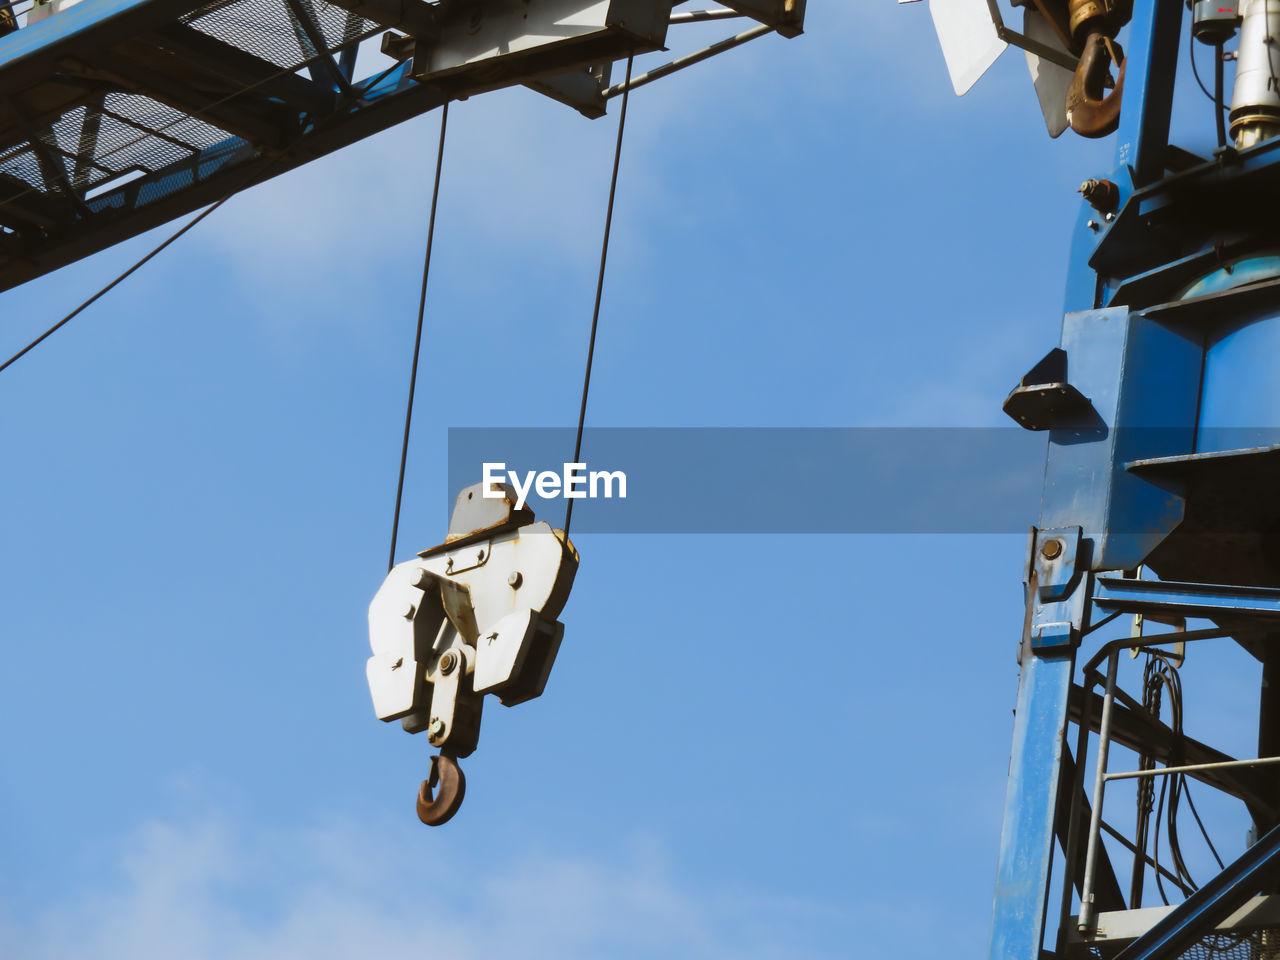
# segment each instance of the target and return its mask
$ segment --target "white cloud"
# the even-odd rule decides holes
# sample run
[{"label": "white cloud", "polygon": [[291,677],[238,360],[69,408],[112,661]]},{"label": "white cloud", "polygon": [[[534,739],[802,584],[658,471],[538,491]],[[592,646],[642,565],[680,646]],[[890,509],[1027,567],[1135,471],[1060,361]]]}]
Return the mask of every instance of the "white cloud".
[{"label": "white cloud", "polygon": [[429,834],[407,851],[373,829],[342,825],[255,835],[210,821],[186,826],[151,822],[129,837],[114,868],[88,892],[68,891],[63,902],[50,904],[32,916],[0,922],[0,955],[28,960],[320,960],[426,957],[459,960],[497,956],[573,958],[604,957],[814,957],[840,954],[806,950],[804,930],[839,915],[811,904],[679,884],[658,845],[643,842],[614,860],[527,853],[482,867],[443,832]]}]

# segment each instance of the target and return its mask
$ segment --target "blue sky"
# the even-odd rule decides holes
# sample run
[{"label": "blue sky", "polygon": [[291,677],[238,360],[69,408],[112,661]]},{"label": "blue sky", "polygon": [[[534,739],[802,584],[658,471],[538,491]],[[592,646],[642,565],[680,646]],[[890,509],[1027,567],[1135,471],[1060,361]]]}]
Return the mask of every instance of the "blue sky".
[{"label": "blue sky", "polygon": [[[8,653],[0,704],[7,753],[0,777],[6,853],[0,860],[0,955],[31,958],[294,957],[803,957],[984,955],[1015,691],[1022,536],[586,536],[557,666],[542,700],[488,713],[462,813],[442,830],[422,828],[412,812],[429,745],[373,718],[364,681],[367,605],[383,576],[438,117],[430,114],[239,196],[1,378],[0,626]],[[1110,169],[1111,143],[1047,139],[1021,57],[1011,50],[967,98],[954,98],[925,6],[812,0],[804,38],[767,38],[638,92],[632,99],[589,417],[594,426],[997,426],[1005,392],[1055,342],[1080,180]],[[401,537],[402,556],[441,540],[449,426],[566,426],[575,419],[614,128],[517,88],[453,106]],[[158,241],[162,230],[0,296],[0,342],[14,350]]]}]

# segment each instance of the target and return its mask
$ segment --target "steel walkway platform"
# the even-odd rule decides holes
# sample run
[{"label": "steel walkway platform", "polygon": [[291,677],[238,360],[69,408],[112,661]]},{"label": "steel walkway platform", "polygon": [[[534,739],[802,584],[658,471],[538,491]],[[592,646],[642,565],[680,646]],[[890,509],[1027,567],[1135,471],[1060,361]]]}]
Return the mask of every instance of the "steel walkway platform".
[{"label": "steel walkway platform", "polygon": [[[0,290],[7,289],[438,106],[446,101],[513,84],[525,84],[593,116],[603,115],[613,60],[664,48],[672,0],[261,0],[71,0],[40,7],[23,0],[14,6],[21,29],[0,38]],[[804,4],[793,0],[743,0],[728,5],[737,13],[797,31]],[[380,51],[382,68],[356,80],[357,51],[365,61]]]}]

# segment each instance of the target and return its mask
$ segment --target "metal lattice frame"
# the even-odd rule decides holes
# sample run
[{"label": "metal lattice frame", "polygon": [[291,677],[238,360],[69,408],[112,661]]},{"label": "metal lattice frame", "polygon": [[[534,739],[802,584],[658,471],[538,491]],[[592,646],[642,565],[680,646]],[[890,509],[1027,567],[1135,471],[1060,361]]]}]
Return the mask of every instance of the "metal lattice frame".
[{"label": "metal lattice frame", "polygon": [[[760,26],[635,80],[638,85],[769,32],[795,36],[802,26],[805,0],[729,0],[723,10],[672,16],[670,0],[291,0],[83,0],[0,39],[0,291],[457,98],[520,83],[593,116],[603,116],[608,99],[622,91],[609,83],[612,63],[620,57],[663,49],[669,24],[749,16]],[[359,81],[355,78],[356,50],[379,34],[398,65]]]}]

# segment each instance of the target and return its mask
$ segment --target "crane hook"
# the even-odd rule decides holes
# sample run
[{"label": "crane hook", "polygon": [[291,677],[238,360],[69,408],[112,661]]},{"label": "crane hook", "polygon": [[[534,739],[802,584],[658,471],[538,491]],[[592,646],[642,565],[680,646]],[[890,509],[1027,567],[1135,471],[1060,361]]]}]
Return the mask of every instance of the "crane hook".
[{"label": "crane hook", "polygon": [[[1122,49],[1102,33],[1094,32],[1089,35],[1066,97],[1066,115],[1073,131],[1087,138],[1098,138],[1108,135],[1118,127],[1125,72],[1125,61]],[[1114,89],[1108,94],[1103,95],[1113,57],[1120,63]]]},{"label": "crane hook", "polygon": [[465,795],[466,779],[456,759],[447,753],[431,757],[429,778],[421,783],[416,806],[418,818],[426,825],[433,826],[444,824],[454,816],[460,807]]}]

